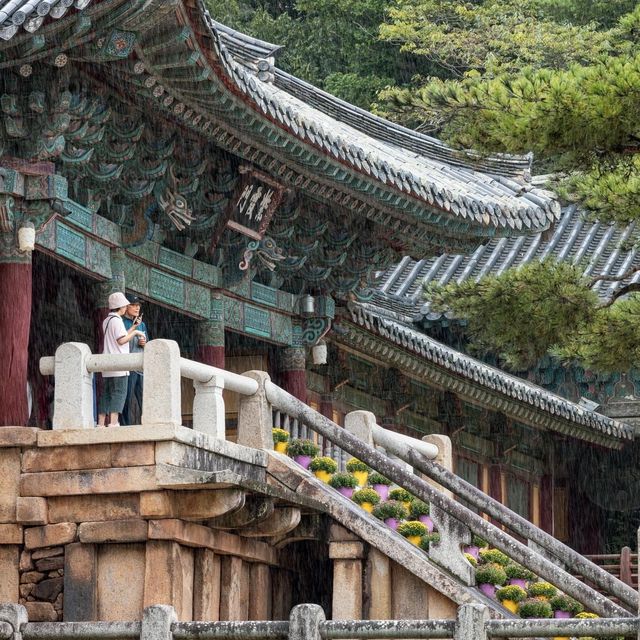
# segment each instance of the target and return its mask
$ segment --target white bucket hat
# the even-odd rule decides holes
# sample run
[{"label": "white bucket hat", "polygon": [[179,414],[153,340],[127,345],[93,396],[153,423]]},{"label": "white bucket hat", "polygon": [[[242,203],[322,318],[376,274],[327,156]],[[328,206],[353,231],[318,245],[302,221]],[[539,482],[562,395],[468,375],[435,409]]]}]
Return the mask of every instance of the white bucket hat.
[{"label": "white bucket hat", "polygon": [[122,307],[128,306],[130,304],[128,300],[122,292],[115,292],[109,295],[108,302],[108,309],[118,309]]}]

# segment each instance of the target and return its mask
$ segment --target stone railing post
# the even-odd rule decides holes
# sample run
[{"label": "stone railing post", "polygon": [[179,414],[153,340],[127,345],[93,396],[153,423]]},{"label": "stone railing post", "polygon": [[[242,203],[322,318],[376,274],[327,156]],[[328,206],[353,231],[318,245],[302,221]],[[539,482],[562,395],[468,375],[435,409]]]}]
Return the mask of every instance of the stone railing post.
[{"label": "stone railing post", "polygon": [[143,426],[156,426],[161,425],[180,426],[182,422],[181,406],[180,353],[178,344],[171,340],[158,339],[151,341],[145,346],[143,364],[144,382],[142,415],[141,422]]},{"label": "stone railing post", "polygon": [[28,622],[28,616],[26,608],[22,605],[14,604],[0,604],[0,637],[3,640],[22,640],[21,627]]},{"label": "stone railing post", "polygon": [[289,620],[289,629],[288,640],[321,640],[320,629],[320,625],[326,620],[324,610],[319,605],[311,604],[300,604],[291,609]]},{"label": "stone railing post", "polygon": [[[451,439],[447,435],[434,434],[423,436],[422,441],[435,445],[438,449],[438,453],[434,461],[435,462],[449,471],[453,472],[453,459]],[[453,493],[447,490],[437,483],[421,473],[421,476],[424,480],[449,497],[453,499]]]},{"label": "stone railing post", "polygon": [[364,442],[364,444],[372,447],[374,446],[373,429],[376,425],[376,420],[375,416],[372,412],[360,410],[350,412],[345,415],[344,428],[350,433],[354,435]]},{"label": "stone railing post", "polygon": [[177,621],[177,617],[174,607],[167,605],[152,605],[144,609],[141,629],[140,640],[173,640],[172,624]]},{"label": "stone railing post", "polygon": [[87,371],[86,361],[91,355],[91,350],[87,344],[70,342],[61,345],[56,349],[54,364],[55,383],[53,429],[66,429],[93,428],[94,424],[93,399],[93,374]]},{"label": "stone railing post", "polygon": [[252,378],[258,382],[258,390],[250,396],[240,396],[238,416],[238,428],[237,443],[257,449],[273,449],[273,438],[272,434],[273,422],[271,406],[266,396],[265,383],[271,380],[267,372],[254,370],[246,372],[242,375]]},{"label": "stone railing post", "polygon": [[194,430],[206,433],[218,439],[225,439],[225,407],[222,393],[224,386],[224,380],[222,376],[214,376],[206,382],[193,381],[195,395],[193,403],[193,428]]},{"label": "stone railing post", "polygon": [[487,640],[488,636],[486,628],[486,623],[489,619],[489,610],[487,606],[476,604],[464,604],[458,610],[454,636],[454,640]]}]

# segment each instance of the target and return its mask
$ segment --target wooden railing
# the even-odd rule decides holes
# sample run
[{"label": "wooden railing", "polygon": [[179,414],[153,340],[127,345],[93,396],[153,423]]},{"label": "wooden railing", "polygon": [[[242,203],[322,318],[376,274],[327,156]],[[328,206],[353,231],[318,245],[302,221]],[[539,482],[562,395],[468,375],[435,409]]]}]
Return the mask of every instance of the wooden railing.
[{"label": "wooden railing", "polygon": [[[624,547],[619,554],[603,554],[585,555],[586,558],[634,589],[638,589],[638,553],[633,553],[629,547]],[[578,579],[583,579],[581,575],[577,575]]]}]

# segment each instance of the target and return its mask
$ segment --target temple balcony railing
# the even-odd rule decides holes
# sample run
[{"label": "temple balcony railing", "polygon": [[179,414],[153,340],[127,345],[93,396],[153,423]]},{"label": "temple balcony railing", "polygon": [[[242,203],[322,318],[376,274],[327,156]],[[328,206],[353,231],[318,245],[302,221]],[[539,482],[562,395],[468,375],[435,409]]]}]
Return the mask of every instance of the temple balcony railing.
[{"label": "temple balcony railing", "polygon": [[[440,542],[429,547],[429,559],[445,569],[463,584],[471,586],[475,583],[473,569],[462,553],[463,546],[470,543],[472,534],[477,534],[540,577],[560,587],[590,610],[609,618],[628,617],[638,609],[638,593],[629,586],[460,478],[451,471],[451,443],[445,436],[427,436],[435,442],[424,442],[387,431],[378,426],[372,413],[365,411],[347,413],[344,429],[271,382],[267,372],[252,371],[239,375],[181,358],[178,344],[164,339],[148,342],[142,354],[116,355],[93,355],[87,345],[72,343],[61,344],[54,357],[41,359],[41,373],[55,376],[53,429],[93,428],[93,373],[97,371],[142,370],[145,377],[141,426],[181,426],[180,376],[194,380],[193,428],[214,438],[225,439],[224,387],[240,393],[237,434],[237,444],[264,450],[273,450],[272,428],[274,412],[306,434],[312,433],[331,451],[356,457],[430,506],[432,517],[440,534]],[[589,584],[582,583],[572,573],[581,575]],[[335,491],[320,482],[322,491]],[[335,492],[335,501],[347,500]],[[489,521],[479,514],[489,516],[494,522]]]}]

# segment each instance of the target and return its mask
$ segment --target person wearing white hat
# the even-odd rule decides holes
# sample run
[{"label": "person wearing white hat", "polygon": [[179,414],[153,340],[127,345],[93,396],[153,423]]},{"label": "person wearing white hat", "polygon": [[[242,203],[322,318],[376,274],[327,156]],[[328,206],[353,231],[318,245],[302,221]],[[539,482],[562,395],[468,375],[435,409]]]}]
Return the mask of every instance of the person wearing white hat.
[{"label": "person wearing white hat", "polygon": [[[108,304],[110,311],[102,326],[104,338],[103,343],[103,354],[129,353],[129,343],[135,336],[144,337],[144,333],[137,329],[139,322],[134,322],[128,331],[125,327],[122,317],[130,303],[122,292],[115,292],[109,295]],[[107,413],[110,420],[108,426],[119,426],[118,417],[123,409],[127,393],[127,371],[111,371],[102,373],[104,380],[104,388],[98,406],[98,427],[105,427]]]}]

